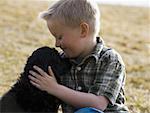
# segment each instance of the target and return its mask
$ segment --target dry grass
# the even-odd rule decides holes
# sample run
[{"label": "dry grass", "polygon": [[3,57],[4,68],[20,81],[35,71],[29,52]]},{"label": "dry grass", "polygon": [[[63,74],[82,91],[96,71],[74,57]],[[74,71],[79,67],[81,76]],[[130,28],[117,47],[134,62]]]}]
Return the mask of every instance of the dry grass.
[{"label": "dry grass", "polygon": [[[101,6],[102,18],[101,36],[103,37],[107,45],[112,47],[118,50],[121,54],[125,62],[127,69],[126,96],[127,94],[127,104],[131,111],[131,113],[150,113],[150,79],[149,75],[150,65],[150,33],[149,35],[150,27],[150,8],[144,8],[112,6]],[[0,95],[4,94],[16,80],[22,70],[27,57],[31,54],[32,51],[40,46],[47,45],[53,48],[54,44],[54,40],[45,25],[44,21],[37,19],[38,13],[46,9],[49,3],[48,2],[32,0],[1,0],[0,3],[0,55]]]}]

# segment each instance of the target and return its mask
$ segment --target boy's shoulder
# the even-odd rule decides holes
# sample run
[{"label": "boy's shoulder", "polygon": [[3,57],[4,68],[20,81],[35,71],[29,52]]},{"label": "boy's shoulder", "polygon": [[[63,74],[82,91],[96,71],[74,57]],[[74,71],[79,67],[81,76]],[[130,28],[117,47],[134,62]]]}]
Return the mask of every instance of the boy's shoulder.
[{"label": "boy's shoulder", "polygon": [[115,49],[105,46],[104,45],[99,55],[99,60],[101,61],[114,62],[119,62],[124,65],[124,64],[123,60],[121,56]]}]

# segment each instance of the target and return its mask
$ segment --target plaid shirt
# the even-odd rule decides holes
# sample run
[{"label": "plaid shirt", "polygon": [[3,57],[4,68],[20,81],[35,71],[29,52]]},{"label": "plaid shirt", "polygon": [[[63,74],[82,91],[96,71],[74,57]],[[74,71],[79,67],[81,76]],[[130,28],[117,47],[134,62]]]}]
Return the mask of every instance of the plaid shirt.
[{"label": "plaid shirt", "polygon": [[[104,112],[107,113],[128,113],[126,106],[123,104],[125,103],[124,90],[123,88],[125,80],[125,67],[121,57],[120,56],[116,51],[110,48],[104,47],[103,43],[99,42],[92,53],[83,59],[80,63],[76,63],[75,61],[72,61],[72,66],[70,72],[68,73],[64,76],[62,76],[61,81],[63,85],[72,89],[79,91],[88,93],[92,93],[96,95],[101,95],[106,97],[110,102]],[[62,107],[63,113],[73,113],[77,108],[74,107],[65,103],[62,103]]]}]

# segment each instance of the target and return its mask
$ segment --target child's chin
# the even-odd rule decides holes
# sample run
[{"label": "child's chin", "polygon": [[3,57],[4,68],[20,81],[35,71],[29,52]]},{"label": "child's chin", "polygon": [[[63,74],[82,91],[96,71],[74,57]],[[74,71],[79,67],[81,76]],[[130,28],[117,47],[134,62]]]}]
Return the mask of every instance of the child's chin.
[{"label": "child's chin", "polygon": [[66,54],[65,52],[65,57],[70,59],[74,59],[76,57],[70,54]]},{"label": "child's chin", "polygon": [[70,56],[64,52],[65,59],[66,58],[70,58]]},{"label": "child's chin", "polygon": [[65,52],[64,50],[65,59],[66,58],[73,59],[78,57],[78,55],[74,54],[69,53],[71,54]]}]

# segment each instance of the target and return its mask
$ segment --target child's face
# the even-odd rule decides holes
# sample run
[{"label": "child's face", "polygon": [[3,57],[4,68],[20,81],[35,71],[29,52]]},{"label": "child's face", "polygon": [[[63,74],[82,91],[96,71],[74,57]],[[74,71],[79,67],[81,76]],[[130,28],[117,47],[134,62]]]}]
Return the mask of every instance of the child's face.
[{"label": "child's face", "polygon": [[48,20],[47,23],[49,29],[51,33],[55,38],[56,40],[55,45],[56,47],[60,47],[63,50],[67,57],[71,58],[75,58],[80,56],[84,53],[85,49],[84,45],[86,45],[84,41],[84,37],[83,39],[80,34],[81,30],[80,32],[80,28],[81,27],[77,28],[74,29],[69,27],[63,26],[65,25],[60,23],[62,22],[51,21],[53,20]]}]

